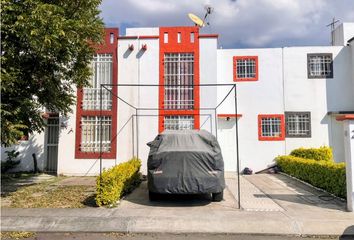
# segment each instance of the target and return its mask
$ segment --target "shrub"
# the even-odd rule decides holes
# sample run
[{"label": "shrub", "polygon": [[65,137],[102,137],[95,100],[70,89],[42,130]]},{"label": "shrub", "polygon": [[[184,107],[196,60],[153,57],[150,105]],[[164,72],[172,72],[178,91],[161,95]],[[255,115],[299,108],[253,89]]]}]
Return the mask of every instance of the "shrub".
[{"label": "shrub", "polygon": [[338,163],[327,161],[323,161],[307,159],[291,156],[280,156],[276,158],[276,162],[283,172],[309,183],[314,186],[318,187],[327,191],[337,196],[344,198],[346,197],[346,180],[345,163]]},{"label": "shrub", "polygon": [[139,185],[141,180],[139,171],[141,166],[141,162],[138,158],[133,158],[133,159],[115,166],[102,172],[102,177],[98,176],[96,180],[96,192],[97,194],[95,199],[98,206],[107,205],[115,205],[118,200],[124,195],[132,191],[135,187]]},{"label": "shrub", "polygon": [[1,161],[1,173],[5,173],[11,169],[15,168],[20,162],[20,160],[16,160],[16,159],[20,153],[17,151],[13,150],[11,151],[5,151],[6,155],[7,153],[7,157],[6,161]]},{"label": "shrub", "polygon": [[316,148],[299,148],[294,150],[289,154],[292,156],[298,157],[306,159],[311,159],[321,161],[333,161],[333,157],[332,150],[330,147],[322,146],[324,147]]}]

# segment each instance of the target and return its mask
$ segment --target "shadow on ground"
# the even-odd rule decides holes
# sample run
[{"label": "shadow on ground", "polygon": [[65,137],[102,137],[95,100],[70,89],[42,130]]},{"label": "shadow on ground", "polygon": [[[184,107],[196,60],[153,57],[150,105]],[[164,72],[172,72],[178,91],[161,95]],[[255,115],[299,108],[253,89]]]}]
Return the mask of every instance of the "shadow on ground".
[{"label": "shadow on ground", "polygon": [[89,196],[83,201],[82,200],[82,204],[88,207],[98,207],[95,200],[96,194],[93,194]]},{"label": "shadow on ground", "polygon": [[26,172],[16,172],[14,173],[6,173],[1,175],[1,197],[6,197],[10,195],[10,194],[19,190],[24,187],[26,187],[34,185],[38,183],[38,182],[35,178],[39,177],[42,174],[38,173],[37,174]]},{"label": "shadow on ground", "polygon": [[134,204],[146,206],[170,207],[187,207],[204,206],[212,203],[211,194],[158,194],[156,201],[150,201],[148,196],[147,181],[143,181],[140,186],[136,189],[130,194],[124,197],[123,200]]}]

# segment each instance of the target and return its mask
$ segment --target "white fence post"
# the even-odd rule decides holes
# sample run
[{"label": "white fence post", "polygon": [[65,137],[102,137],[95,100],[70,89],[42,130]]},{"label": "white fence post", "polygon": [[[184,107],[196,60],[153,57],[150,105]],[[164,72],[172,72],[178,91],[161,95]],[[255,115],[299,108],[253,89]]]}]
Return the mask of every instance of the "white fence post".
[{"label": "white fence post", "polygon": [[352,119],[347,119],[343,121],[344,131],[344,146],[345,150],[346,172],[347,194],[347,207],[348,211],[353,212],[354,208],[354,120]]}]

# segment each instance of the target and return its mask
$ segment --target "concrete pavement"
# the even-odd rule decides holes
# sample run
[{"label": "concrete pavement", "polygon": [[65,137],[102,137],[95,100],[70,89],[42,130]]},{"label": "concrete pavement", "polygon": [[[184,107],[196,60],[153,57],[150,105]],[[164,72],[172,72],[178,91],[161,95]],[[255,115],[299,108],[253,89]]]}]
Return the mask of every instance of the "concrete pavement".
[{"label": "concrete pavement", "polygon": [[[187,239],[190,240],[255,240],[314,240],[314,237],[289,236],[269,235],[262,235],[222,234],[169,234],[163,233],[137,234],[126,233],[128,234],[120,233],[36,233],[34,237],[26,238],[26,240],[90,240],[111,240],[115,239],[124,240],[183,240]],[[353,238],[340,236],[335,238],[331,237],[316,238],[316,240],[352,240]],[[7,240],[7,237],[1,239]]]},{"label": "concrete pavement", "polygon": [[[2,209],[1,223],[2,231],[28,231],[51,232],[119,232],[142,233],[209,233],[291,235],[303,236],[308,235],[334,235],[339,236],[345,232],[354,235],[354,214],[345,211],[345,204],[335,199],[330,200],[319,198],[323,193],[316,191],[285,176],[261,174],[243,177],[241,181],[241,210],[237,209],[237,203],[234,197],[236,193],[232,190],[235,185],[235,178],[227,177],[228,187],[225,191],[225,201],[218,203],[210,202],[207,196],[188,199],[172,197],[151,203],[147,198],[146,182],[138,189],[121,201],[118,207],[113,209],[99,208],[69,209],[14,209],[6,208]],[[258,203],[260,211],[257,210]]]}]

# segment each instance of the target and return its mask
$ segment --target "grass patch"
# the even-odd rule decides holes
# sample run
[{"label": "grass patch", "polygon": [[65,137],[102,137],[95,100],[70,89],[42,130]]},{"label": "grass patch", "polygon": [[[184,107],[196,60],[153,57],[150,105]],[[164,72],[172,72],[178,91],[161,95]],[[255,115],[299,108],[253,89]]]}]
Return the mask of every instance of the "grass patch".
[{"label": "grass patch", "polygon": [[15,240],[19,239],[23,239],[33,237],[35,237],[36,234],[33,232],[1,232],[0,235],[1,239],[17,239]]},{"label": "grass patch", "polygon": [[95,195],[95,190],[94,186],[68,186],[60,185],[59,181],[63,179],[63,177],[58,177],[53,180],[48,181],[27,186],[23,186],[19,188],[14,191],[7,194],[2,197],[2,201],[7,202],[7,207],[20,208],[81,208],[89,206],[95,206],[93,199]]},{"label": "grass patch", "polygon": [[29,172],[16,172],[12,173],[5,173],[1,174],[1,180],[4,181],[10,181],[23,179],[27,179],[31,177],[40,175],[42,173],[36,173],[36,174]]}]

